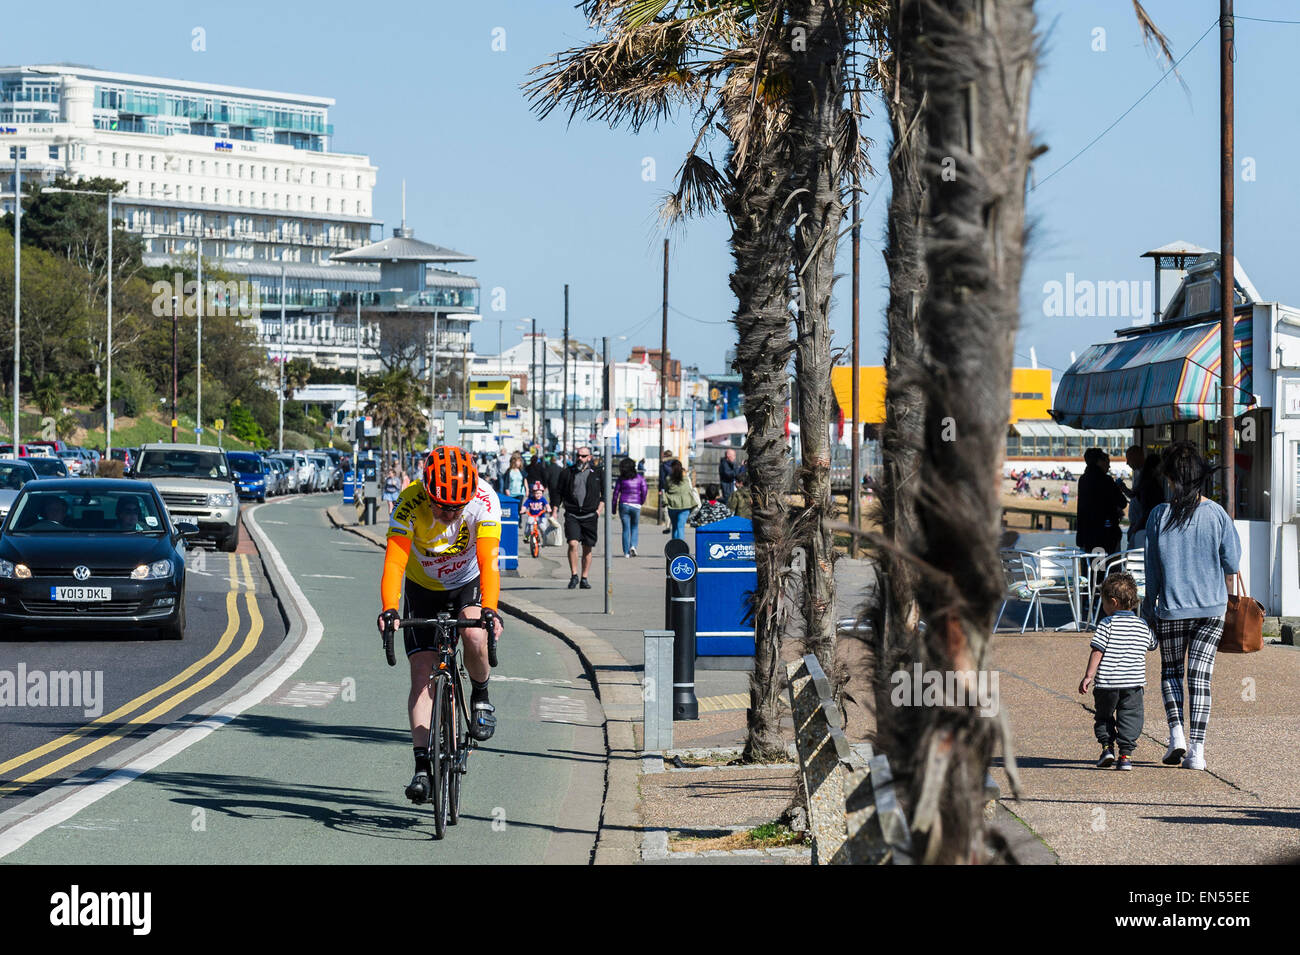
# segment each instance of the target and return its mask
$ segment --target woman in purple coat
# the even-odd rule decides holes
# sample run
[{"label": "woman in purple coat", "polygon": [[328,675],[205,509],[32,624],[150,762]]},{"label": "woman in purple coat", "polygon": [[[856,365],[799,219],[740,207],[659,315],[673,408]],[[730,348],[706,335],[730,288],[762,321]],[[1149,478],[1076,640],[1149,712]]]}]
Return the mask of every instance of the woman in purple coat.
[{"label": "woman in purple coat", "polygon": [[638,473],[635,463],[629,458],[624,458],[620,463],[619,476],[613,491],[613,505],[618,511],[622,525],[622,548],[624,557],[635,557],[638,537],[640,510],[647,496],[647,484],[643,475]]}]

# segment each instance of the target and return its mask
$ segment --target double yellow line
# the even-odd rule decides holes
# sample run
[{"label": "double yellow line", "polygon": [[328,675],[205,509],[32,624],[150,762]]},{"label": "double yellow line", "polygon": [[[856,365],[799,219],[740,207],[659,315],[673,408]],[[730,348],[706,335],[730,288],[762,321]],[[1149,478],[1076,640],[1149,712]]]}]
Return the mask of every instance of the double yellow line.
[{"label": "double yellow line", "polygon": [[[225,675],[255,649],[263,629],[263,622],[255,597],[255,587],[248,556],[230,554],[228,558],[228,578],[231,588],[226,597],[227,625],[213,649],[171,678],[112,711],[66,734],[0,764],[0,795],[13,793],[83,760],[131,733],[135,727],[157,720]],[[238,598],[242,590],[250,625],[239,648],[228,655],[240,626]],[[18,777],[11,777],[13,770],[53,756]],[[151,706],[144,707],[171,691],[170,695]],[[92,738],[73,749],[67,749],[87,737]],[[215,663],[210,671],[199,677],[203,670]]]}]

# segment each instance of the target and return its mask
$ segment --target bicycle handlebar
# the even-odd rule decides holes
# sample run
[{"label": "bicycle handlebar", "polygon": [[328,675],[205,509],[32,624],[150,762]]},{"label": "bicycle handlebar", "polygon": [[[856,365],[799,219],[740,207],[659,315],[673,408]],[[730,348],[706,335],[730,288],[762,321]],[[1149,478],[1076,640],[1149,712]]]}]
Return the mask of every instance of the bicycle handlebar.
[{"label": "bicycle handlebar", "polygon": [[484,627],[484,623],[495,619],[504,627],[504,623],[497,612],[485,607],[479,619],[468,619],[464,620],[443,615],[437,618],[403,618],[396,621],[394,629],[384,631],[383,638],[385,653],[390,666],[395,665],[395,655],[393,647],[393,638],[397,628],[436,626],[451,631],[481,628],[486,629],[488,634],[488,653],[490,666],[494,667],[498,666],[497,653],[497,642],[494,628]]}]

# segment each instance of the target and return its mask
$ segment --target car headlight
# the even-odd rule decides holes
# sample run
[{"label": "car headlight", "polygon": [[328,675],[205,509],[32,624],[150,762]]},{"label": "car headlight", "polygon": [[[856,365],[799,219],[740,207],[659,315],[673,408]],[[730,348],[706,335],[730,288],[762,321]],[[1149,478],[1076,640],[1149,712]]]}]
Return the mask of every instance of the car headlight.
[{"label": "car headlight", "polygon": [[207,506],[212,507],[227,507],[233,505],[233,495],[230,493],[213,493],[208,495],[207,502]]},{"label": "car headlight", "polygon": [[21,563],[16,564],[6,561],[0,561],[0,577],[7,578],[28,579],[32,576],[30,568],[26,565]]},{"label": "car headlight", "polygon": [[132,571],[130,577],[136,580],[157,579],[169,577],[172,573],[173,566],[171,560],[165,559],[148,564],[141,564]]}]

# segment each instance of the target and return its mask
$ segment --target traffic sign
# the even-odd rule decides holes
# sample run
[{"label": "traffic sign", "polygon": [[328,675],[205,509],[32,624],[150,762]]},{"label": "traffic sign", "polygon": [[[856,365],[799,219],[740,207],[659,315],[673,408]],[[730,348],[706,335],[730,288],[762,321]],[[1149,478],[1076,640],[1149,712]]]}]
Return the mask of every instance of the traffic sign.
[{"label": "traffic sign", "polygon": [[684,583],[692,579],[696,574],[697,566],[695,560],[688,555],[680,555],[672,560],[669,569],[670,575],[679,582]]},{"label": "traffic sign", "polygon": [[219,432],[224,430],[224,419],[219,418],[214,421],[213,426],[214,430]]}]

